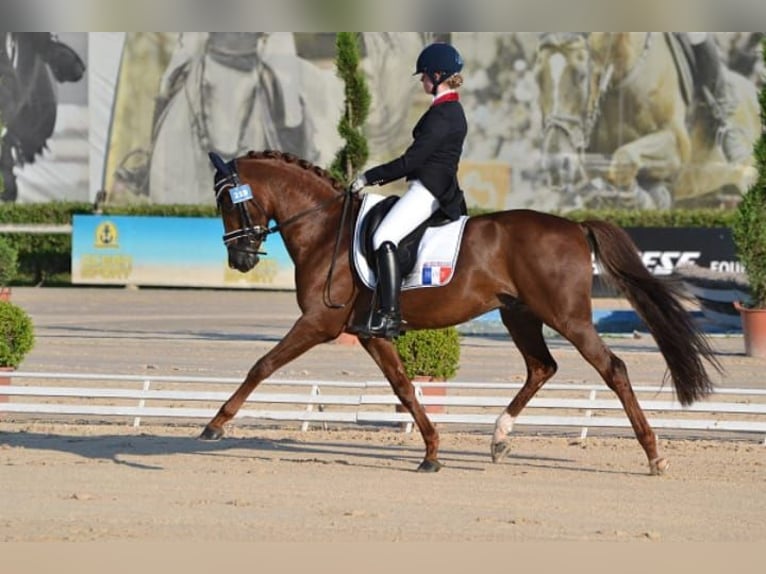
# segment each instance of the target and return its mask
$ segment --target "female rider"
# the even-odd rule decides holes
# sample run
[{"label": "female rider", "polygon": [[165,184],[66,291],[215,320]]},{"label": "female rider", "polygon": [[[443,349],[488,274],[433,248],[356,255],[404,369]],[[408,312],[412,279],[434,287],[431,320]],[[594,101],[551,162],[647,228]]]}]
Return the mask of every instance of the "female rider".
[{"label": "female rider", "polygon": [[401,286],[401,277],[397,255],[397,248],[400,241],[439,209],[454,221],[466,212],[464,196],[457,180],[458,166],[467,130],[467,123],[457,90],[464,82],[461,74],[463,60],[455,47],[445,43],[435,43],[426,47],[417,58],[415,75],[419,74],[424,90],[433,96],[432,104],[419,120],[412,131],[413,141],[401,157],[367,170],[352,182],[350,189],[355,194],[368,185],[382,185],[405,177],[409,187],[382,221],[374,235],[373,240],[377,270],[377,307],[367,324],[354,327],[360,337],[384,337],[390,339],[399,335],[401,324],[399,301]]}]

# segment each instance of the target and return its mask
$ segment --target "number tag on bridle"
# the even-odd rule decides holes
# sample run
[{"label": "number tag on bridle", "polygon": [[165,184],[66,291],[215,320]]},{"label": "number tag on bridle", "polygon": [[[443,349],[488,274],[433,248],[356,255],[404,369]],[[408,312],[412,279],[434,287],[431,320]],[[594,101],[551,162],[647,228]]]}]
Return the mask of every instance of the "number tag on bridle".
[{"label": "number tag on bridle", "polygon": [[247,184],[243,184],[238,186],[232,187],[229,191],[231,199],[234,204],[238,204],[253,198],[252,188]]}]

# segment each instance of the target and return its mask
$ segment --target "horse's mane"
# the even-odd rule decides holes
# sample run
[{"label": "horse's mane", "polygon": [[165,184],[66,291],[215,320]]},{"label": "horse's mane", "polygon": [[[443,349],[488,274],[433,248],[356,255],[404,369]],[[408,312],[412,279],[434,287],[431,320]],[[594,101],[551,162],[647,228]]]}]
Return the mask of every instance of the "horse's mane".
[{"label": "horse's mane", "polygon": [[344,191],[344,185],[328,171],[314,164],[291,153],[274,150],[252,151],[247,152],[247,158],[252,159],[272,159],[299,166],[301,168],[309,171],[332,186],[335,190]]}]

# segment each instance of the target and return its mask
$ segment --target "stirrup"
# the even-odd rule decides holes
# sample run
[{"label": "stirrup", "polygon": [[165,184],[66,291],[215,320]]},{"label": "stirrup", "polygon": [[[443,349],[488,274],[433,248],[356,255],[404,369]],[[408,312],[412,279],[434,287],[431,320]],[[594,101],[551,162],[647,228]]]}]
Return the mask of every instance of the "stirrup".
[{"label": "stirrup", "polygon": [[[353,331],[361,338],[370,338],[374,337],[385,338],[390,340],[397,337],[401,334],[401,326],[402,322],[398,313],[384,312],[376,311],[373,318],[367,324],[354,327]],[[376,324],[372,324],[374,320]]]}]

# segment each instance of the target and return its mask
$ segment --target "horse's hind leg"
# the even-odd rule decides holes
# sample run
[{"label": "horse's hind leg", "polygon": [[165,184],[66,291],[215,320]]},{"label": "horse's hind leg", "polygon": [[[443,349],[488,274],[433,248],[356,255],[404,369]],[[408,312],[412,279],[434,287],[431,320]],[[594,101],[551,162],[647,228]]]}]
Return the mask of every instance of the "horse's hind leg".
[{"label": "horse's hind leg", "polygon": [[262,381],[283,365],[296,358],[316,345],[332,338],[318,330],[314,329],[305,318],[301,317],[284,338],[252,366],[244,381],[222,406],[214,417],[206,426],[199,438],[203,440],[219,440],[224,434],[223,425],[234,417],[249,396]]},{"label": "horse's hind leg", "polygon": [[537,392],[557,371],[557,365],[550,353],[543,336],[542,321],[523,304],[516,302],[500,310],[501,319],[526,362],[527,376],[525,383],[502,414],[497,419],[490,449],[493,462],[500,462],[510,451],[510,443],[508,436],[512,429],[514,420]]},{"label": "horse's hind leg", "polygon": [[600,374],[609,388],[617,394],[629,419],[635,434],[647,456],[651,474],[656,475],[662,474],[668,467],[667,460],[659,456],[656,437],[644,414],[631,386],[626,366],[606,345],[596,331],[589,316],[588,321],[584,320],[574,321],[570,319],[563,330],[559,328],[559,332],[575,345],[581,354]]},{"label": "horse's hind leg", "polygon": [[439,436],[437,430],[428,418],[422,405],[417,401],[414,387],[406,374],[400,358],[395,348],[391,342],[382,338],[359,339],[363,346],[383,372],[401,403],[412,415],[424,441],[426,449],[425,457],[418,468],[418,472],[437,472],[442,466],[438,459]]}]

